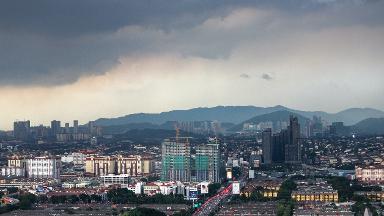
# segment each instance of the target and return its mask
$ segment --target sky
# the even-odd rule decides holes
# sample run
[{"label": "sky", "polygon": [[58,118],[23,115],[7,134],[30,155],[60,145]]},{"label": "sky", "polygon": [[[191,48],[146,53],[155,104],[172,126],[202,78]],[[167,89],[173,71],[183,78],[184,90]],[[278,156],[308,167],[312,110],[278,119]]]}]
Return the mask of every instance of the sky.
[{"label": "sky", "polygon": [[70,0],[62,1],[40,0],[29,1],[15,0],[3,0],[0,5],[0,129],[11,129],[14,120],[31,120],[32,125],[47,124],[54,118],[68,123],[77,118],[82,123],[104,117],[115,117],[138,112],[159,112],[177,109],[223,105],[242,105],[269,106],[282,105],[301,110],[336,112],[353,107],[369,107],[384,110],[384,1],[380,0],[162,0]]}]

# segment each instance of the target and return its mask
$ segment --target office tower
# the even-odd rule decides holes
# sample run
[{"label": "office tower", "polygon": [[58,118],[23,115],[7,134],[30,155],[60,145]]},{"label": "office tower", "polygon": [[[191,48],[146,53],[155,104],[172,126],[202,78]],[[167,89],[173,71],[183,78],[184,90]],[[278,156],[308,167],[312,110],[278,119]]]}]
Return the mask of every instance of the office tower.
[{"label": "office tower", "polygon": [[29,120],[27,121],[18,121],[14,122],[14,137],[18,140],[27,140],[30,136],[30,122]]},{"label": "office tower", "polygon": [[273,135],[272,138],[272,159],[273,163],[284,163],[285,159],[285,148],[286,144],[288,141],[288,131],[286,130],[282,130],[281,132]]},{"label": "office tower", "polygon": [[205,181],[214,182],[220,182],[220,148],[219,144],[213,143],[209,143],[207,144],[201,144],[196,147],[195,167],[196,171],[196,180],[199,182]]},{"label": "office tower", "polygon": [[45,156],[41,157],[35,157],[27,159],[26,160],[26,171],[28,178],[54,178],[56,179],[60,177],[61,161],[61,159],[57,157]]},{"label": "office tower", "polygon": [[290,116],[290,124],[288,128],[288,142],[286,143],[285,150],[285,162],[288,163],[297,163],[301,161],[300,139],[300,127],[299,122],[297,117]]},{"label": "office tower", "polygon": [[73,125],[73,133],[77,134],[78,132],[78,120],[74,120]]},{"label": "office tower", "polygon": [[191,161],[190,152],[190,144],[188,138],[174,138],[172,139],[165,139],[162,144],[162,170],[161,179],[164,181],[174,181],[189,182],[191,178],[191,166],[190,159]]},{"label": "office tower", "polygon": [[61,122],[56,120],[52,120],[54,121],[51,121],[51,128],[52,136],[55,137],[56,137],[57,134],[61,133]]},{"label": "office tower", "polygon": [[70,133],[69,123],[65,123],[65,133],[68,134]]},{"label": "office tower", "polygon": [[273,150],[272,141],[272,129],[269,128],[262,132],[262,143],[263,159],[263,163],[266,164],[271,164],[272,162],[272,154]]}]

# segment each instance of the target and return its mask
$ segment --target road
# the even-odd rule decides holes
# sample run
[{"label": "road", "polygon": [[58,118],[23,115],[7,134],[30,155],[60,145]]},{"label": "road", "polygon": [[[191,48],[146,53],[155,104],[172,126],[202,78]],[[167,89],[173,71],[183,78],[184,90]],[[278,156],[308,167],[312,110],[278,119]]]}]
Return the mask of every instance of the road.
[{"label": "road", "polygon": [[[193,216],[206,216],[208,215],[216,209],[218,208],[219,204],[232,195],[232,184],[231,184],[228,186],[223,190],[222,190],[214,196],[209,198],[201,207],[194,212]],[[242,174],[238,180],[239,181],[244,183],[247,178],[248,170],[249,169],[245,168],[242,173]]]},{"label": "road", "polygon": [[223,190],[214,196],[209,198],[201,207],[194,212],[193,216],[206,216],[208,215],[217,208],[219,204],[231,195],[232,195],[232,184],[231,184],[228,186]]}]

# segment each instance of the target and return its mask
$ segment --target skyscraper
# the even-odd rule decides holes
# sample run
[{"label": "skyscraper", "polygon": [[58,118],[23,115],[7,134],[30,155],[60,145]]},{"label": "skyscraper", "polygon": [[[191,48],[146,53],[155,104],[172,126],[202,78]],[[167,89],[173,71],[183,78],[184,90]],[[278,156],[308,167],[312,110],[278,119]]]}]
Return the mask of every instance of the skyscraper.
[{"label": "skyscraper", "polygon": [[74,120],[73,125],[73,133],[77,134],[78,132],[78,120]]},{"label": "skyscraper", "polygon": [[272,162],[272,155],[273,151],[272,140],[272,129],[269,128],[262,132],[262,143],[263,159],[263,163],[266,164],[271,164]]},{"label": "skyscraper", "polygon": [[14,137],[18,140],[27,140],[30,136],[30,122],[29,120],[27,121],[18,121],[14,122],[14,131],[13,129]]},{"label": "skyscraper", "polygon": [[288,142],[286,142],[285,147],[285,162],[288,163],[297,163],[301,161],[300,139],[300,127],[299,122],[297,117],[290,116],[290,124],[288,128]]},{"label": "skyscraper", "polygon": [[51,128],[52,136],[55,137],[57,137],[55,136],[59,133],[61,133],[61,122],[56,120],[52,120],[54,121],[51,121]]},{"label": "skyscraper", "polygon": [[275,163],[284,163],[285,161],[285,148],[286,144],[288,141],[288,131],[286,130],[282,130],[281,132],[273,135],[272,138],[272,161]]},{"label": "skyscraper", "polygon": [[215,182],[220,182],[220,145],[217,143],[210,143],[206,144],[201,144],[196,147],[195,170],[196,168],[196,180],[200,182],[204,181]]},{"label": "skyscraper", "polygon": [[65,130],[64,130],[66,134],[69,134],[70,132],[69,123],[65,123]]},{"label": "skyscraper", "polygon": [[187,182],[191,180],[190,144],[188,138],[174,138],[172,139],[165,139],[162,144],[162,168],[161,179],[164,181],[178,181]]}]

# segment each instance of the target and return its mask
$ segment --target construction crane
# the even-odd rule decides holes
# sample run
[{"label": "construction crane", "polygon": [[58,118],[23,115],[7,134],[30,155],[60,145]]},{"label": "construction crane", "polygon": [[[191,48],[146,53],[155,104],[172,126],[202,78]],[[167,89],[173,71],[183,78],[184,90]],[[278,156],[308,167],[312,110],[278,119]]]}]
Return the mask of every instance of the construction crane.
[{"label": "construction crane", "polygon": [[178,143],[180,132],[180,128],[179,130],[178,124],[179,123],[175,122],[174,127],[175,127],[176,135],[176,143]]}]

